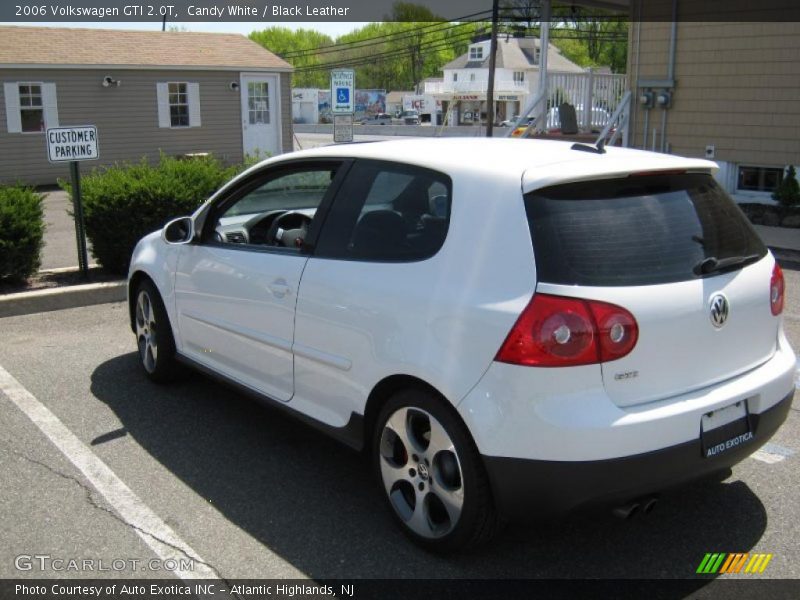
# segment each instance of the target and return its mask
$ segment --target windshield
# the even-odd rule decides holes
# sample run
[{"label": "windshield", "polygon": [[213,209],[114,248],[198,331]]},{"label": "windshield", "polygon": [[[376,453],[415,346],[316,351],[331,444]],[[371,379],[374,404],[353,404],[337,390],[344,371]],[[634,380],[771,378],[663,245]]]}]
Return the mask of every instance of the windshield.
[{"label": "windshield", "polygon": [[708,174],[653,174],[598,181],[581,182],[549,187],[525,194],[525,203],[535,254],[539,280],[556,284],[605,286],[646,285],[690,280],[715,275],[720,265],[727,270],[741,268],[765,256],[767,250],[739,208]]}]

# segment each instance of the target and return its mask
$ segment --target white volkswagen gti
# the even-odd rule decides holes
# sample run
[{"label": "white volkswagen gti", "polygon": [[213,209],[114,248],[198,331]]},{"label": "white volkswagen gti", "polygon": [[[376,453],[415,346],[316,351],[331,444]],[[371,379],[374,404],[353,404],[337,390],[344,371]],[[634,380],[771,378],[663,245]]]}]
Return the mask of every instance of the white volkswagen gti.
[{"label": "white volkswagen gti", "polygon": [[180,361],[295,415],[353,447],[369,452],[390,512],[411,539],[434,550],[451,550],[487,540],[505,518],[562,513],[587,505],[607,504],[627,513],[651,508],[657,491],[729,469],[767,441],[786,418],[793,397],[795,357],[783,331],[784,280],[780,268],[737,207],[713,179],[714,162],[615,148],[601,149],[562,142],[451,138],[340,145],[282,155],[249,169],[224,186],[196,211],[141,239],[133,254],[129,276],[130,317],[145,372],[157,382],[168,379]]}]

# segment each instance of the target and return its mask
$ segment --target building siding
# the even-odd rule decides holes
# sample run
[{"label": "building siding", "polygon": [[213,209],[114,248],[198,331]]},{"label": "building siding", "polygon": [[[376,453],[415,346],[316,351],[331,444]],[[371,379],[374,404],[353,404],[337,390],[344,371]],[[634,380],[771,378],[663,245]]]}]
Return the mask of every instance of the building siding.
[{"label": "building siding", "polygon": [[[715,160],[748,165],[777,166],[800,163],[800,22],[779,23],[679,22],[677,29],[675,80],[672,108],[667,110],[666,140],[670,153],[703,158],[707,144],[715,146]],[[645,21],[631,26],[628,68],[632,81],[631,88],[636,91],[636,81],[667,78],[671,23]],[[651,147],[655,127],[657,149],[662,145],[662,108],[651,109],[645,145],[644,111],[635,101],[630,140],[634,147]],[[678,11],[686,4],[687,0],[681,0]],[[640,41],[637,52],[637,36]]]},{"label": "building siding", "polygon": [[[98,130],[100,160],[83,163],[83,170],[124,161],[139,161],[144,155],[151,161],[157,160],[160,152],[171,155],[209,152],[227,164],[243,161],[240,93],[230,90],[230,83],[240,79],[237,71],[207,71],[60,69],[34,70],[6,69],[0,68],[0,81],[35,81],[56,83],[59,126],[94,124]],[[0,182],[21,181],[32,185],[50,184],[68,176],[68,164],[53,165],[48,162],[44,134],[9,134],[6,125],[5,98],[0,98]],[[159,128],[155,83],[164,81],[198,82],[200,92],[201,126],[175,129]],[[281,73],[281,111],[283,148],[290,151],[292,142],[289,73]],[[120,87],[101,87],[102,78],[108,74],[121,81]]]}]

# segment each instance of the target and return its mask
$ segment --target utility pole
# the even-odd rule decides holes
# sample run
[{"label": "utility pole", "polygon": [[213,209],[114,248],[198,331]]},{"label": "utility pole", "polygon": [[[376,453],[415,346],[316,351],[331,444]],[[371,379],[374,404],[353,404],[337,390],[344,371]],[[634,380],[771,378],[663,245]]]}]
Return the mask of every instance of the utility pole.
[{"label": "utility pole", "polygon": [[494,115],[495,111],[494,106],[494,95],[495,73],[499,11],[499,0],[493,0],[492,11],[492,21],[490,47],[489,67],[487,91],[487,122],[486,137],[493,137]]}]

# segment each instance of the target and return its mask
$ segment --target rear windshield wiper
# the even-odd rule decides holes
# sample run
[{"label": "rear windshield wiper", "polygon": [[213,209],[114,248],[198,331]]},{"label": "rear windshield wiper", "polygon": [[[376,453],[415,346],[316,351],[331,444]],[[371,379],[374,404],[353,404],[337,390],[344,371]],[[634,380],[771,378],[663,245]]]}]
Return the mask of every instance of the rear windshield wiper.
[{"label": "rear windshield wiper", "polygon": [[742,267],[757,261],[760,259],[760,255],[756,254],[742,256],[735,256],[718,259],[712,256],[706,258],[699,262],[694,266],[693,271],[696,275],[702,275],[729,270],[738,267]]}]

